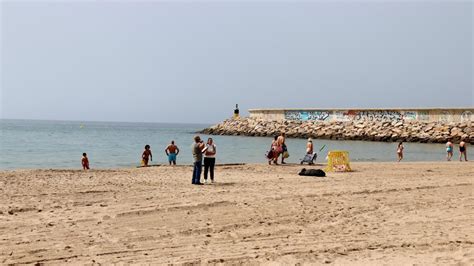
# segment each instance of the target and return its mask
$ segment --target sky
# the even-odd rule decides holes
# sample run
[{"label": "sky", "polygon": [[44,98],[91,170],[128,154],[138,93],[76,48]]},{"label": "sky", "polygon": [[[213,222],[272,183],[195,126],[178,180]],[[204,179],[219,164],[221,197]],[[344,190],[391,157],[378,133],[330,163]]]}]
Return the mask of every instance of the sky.
[{"label": "sky", "polygon": [[0,70],[0,117],[11,119],[203,123],[216,123],[231,116],[236,102],[245,116],[251,108],[327,108],[474,107],[473,47],[474,1],[373,1],[259,1],[225,1],[221,2],[193,1],[166,2],[160,1],[32,1],[1,1]]}]

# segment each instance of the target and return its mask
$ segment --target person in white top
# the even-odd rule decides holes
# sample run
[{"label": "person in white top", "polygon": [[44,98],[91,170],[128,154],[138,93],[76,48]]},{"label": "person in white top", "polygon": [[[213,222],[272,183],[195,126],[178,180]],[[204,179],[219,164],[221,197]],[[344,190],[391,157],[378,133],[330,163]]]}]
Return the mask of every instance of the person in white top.
[{"label": "person in white top", "polygon": [[214,170],[215,162],[216,158],[215,158],[217,150],[212,138],[209,138],[205,147],[203,150],[204,156],[204,179],[205,183],[207,183],[208,171],[210,174],[210,178],[212,183],[214,183]]}]

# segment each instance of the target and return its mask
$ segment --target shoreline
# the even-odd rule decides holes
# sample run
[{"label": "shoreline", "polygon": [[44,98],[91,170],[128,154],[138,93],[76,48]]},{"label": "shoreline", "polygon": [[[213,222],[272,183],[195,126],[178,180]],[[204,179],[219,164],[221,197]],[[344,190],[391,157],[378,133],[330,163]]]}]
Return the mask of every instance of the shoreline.
[{"label": "shoreline", "polygon": [[375,163],[350,163],[355,172],[337,173],[328,172],[325,178],[296,175],[302,165],[269,166],[264,163],[216,167],[216,183],[202,186],[191,186],[191,169],[187,167],[159,167],[116,169],[86,171],[65,169],[0,171],[0,227],[3,233],[0,242],[0,264],[16,263],[81,264],[99,263],[152,264],[294,264],[298,263],[319,264],[474,264],[474,247],[471,211],[474,186],[473,173],[474,163],[430,162]]},{"label": "shoreline", "polygon": [[[46,168],[28,168],[0,169],[0,173],[4,172],[29,171],[65,171],[82,172],[107,171],[115,171],[136,169],[159,168],[192,168],[193,164],[180,164],[172,166],[168,164],[157,164],[155,165],[150,165],[147,167],[137,165],[137,166],[112,167],[96,168],[92,168],[88,170],[84,170],[80,167],[70,168],[62,168],[60,167],[56,168],[52,167]],[[440,161],[403,161],[399,162],[395,159],[391,161],[363,161],[351,160],[349,164],[393,164],[397,165],[410,164],[416,165],[427,164],[451,164],[449,163],[469,164],[474,163],[474,159],[466,161],[453,160],[449,161],[444,160]],[[323,167],[323,168],[327,166],[326,159],[325,162],[317,162],[312,165],[296,163],[290,162],[285,164],[271,165],[263,162],[259,163],[229,163],[215,164],[215,167],[221,168],[231,166],[259,166],[282,167],[294,167],[299,166],[308,168]]]}]

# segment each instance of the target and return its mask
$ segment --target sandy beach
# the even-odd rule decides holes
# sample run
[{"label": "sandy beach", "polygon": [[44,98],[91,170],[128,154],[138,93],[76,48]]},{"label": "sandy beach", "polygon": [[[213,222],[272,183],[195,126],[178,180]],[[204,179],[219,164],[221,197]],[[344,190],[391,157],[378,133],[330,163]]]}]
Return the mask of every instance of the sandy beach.
[{"label": "sandy beach", "polygon": [[329,173],[326,178],[297,176],[300,165],[270,166],[262,164],[216,167],[216,184],[200,186],[190,185],[192,167],[158,167],[109,170],[21,170],[0,172],[0,264],[18,263],[73,264],[149,263],[158,264],[249,264],[344,264],[349,265],[386,264],[399,265],[403,264],[442,265],[451,264],[474,265],[474,202],[473,197],[474,163],[446,162],[421,163],[352,163],[352,173]]}]

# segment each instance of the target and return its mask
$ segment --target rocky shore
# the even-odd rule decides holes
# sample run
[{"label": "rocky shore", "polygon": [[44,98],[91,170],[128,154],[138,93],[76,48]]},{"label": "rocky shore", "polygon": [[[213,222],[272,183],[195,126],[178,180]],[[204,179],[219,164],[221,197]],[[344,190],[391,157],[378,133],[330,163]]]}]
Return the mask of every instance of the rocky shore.
[{"label": "rocky shore", "polygon": [[238,119],[229,119],[222,122],[209,128],[204,129],[199,133],[215,135],[234,135],[257,136],[273,136],[281,132],[285,132],[288,138],[305,138],[347,140],[361,140],[374,141],[397,142],[401,141],[406,142],[439,143],[443,143],[450,139],[455,142],[462,140],[474,145],[474,130],[471,122],[453,123],[455,122],[434,122],[410,121],[347,121],[343,122],[339,121],[328,122],[310,121],[272,121],[250,118],[240,118]]}]

